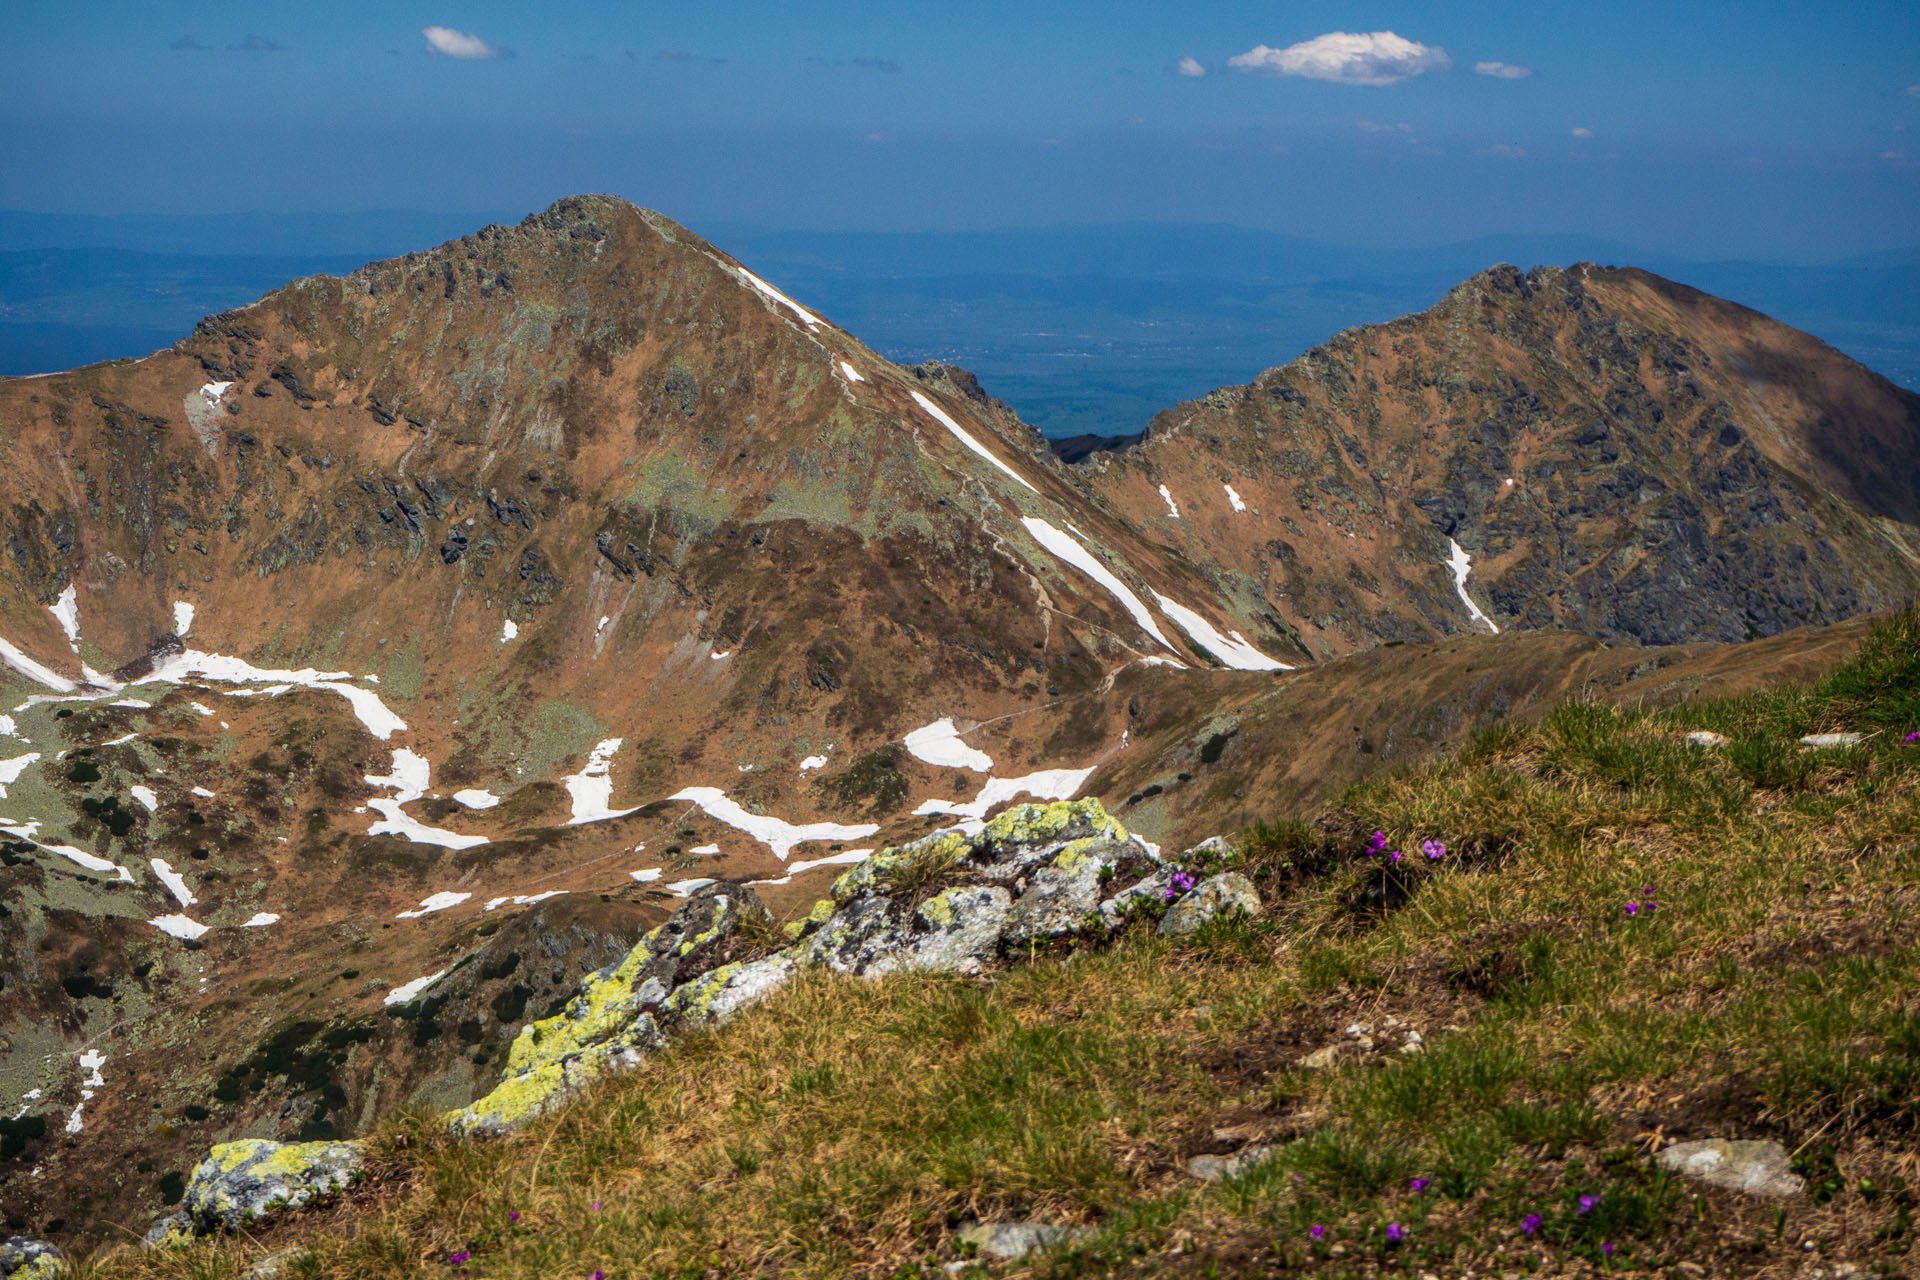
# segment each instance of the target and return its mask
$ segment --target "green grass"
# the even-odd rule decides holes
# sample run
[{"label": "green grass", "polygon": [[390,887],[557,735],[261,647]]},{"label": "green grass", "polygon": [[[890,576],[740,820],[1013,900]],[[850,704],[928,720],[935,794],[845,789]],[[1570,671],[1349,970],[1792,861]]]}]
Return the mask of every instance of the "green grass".
[{"label": "green grass", "polygon": [[[449,1255],[471,1249],[468,1277],[937,1276],[966,1220],[1034,1218],[1099,1227],[1093,1238],[1027,1261],[1036,1276],[1553,1273],[1581,1265],[1619,1274],[1794,1274],[1811,1256],[1903,1274],[1920,1162],[1920,942],[1920,749],[1901,740],[1920,725],[1920,622],[1908,613],[1881,626],[1856,660],[1811,687],[1664,710],[1568,703],[1535,725],[1496,725],[1450,759],[1357,786],[1311,824],[1281,816],[1246,833],[1227,859],[1259,880],[1269,909],[1174,947],[1138,926],[1114,943],[972,979],[899,975],[872,983],[812,973],[722,1030],[691,1037],[514,1138],[456,1144],[421,1117],[393,1117],[377,1133],[377,1176],[343,1207],[271,1228],[265,1242],[221,1242],[83,1264],[96,1276],[234,1277],[266,1246],[299,1243],[309,1252],[288,1276],[450,1275]],[[1704,1136],[1773,1137],[1794,1151],[1813,1193],[1781,1203],[1744,1199],[1667,1176],[1647,1156],[1663,1141]],[[1270,1144],[1274,1154],[1239,1177],[1202,1185],[1182,1172],[1187,1156],[1245,1139]],[[1799,735],[1842,728],[1872,733],[1871,750],[1802,752]],[[1375,828],[1406,856],[1398,864],[1364,851]],[[1717,752],[1683,744],[1696,727],[1733,740]],[[1299,1060],[1334,1043],[1352,1045],[1323,1070]],[[1418,853],[1429,837],[1449,847],[1438,863]],[[1408,1026],[1420,1031],[1421,1051],[1399,1052]]]}]

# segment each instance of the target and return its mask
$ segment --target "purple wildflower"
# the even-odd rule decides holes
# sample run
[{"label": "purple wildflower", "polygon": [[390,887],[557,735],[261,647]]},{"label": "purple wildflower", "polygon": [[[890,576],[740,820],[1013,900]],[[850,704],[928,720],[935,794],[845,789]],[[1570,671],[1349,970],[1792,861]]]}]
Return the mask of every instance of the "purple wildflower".
[{"label": "purple wildflower", "polygon": [[470,1259],[471,1255],[470,1251],[463,1250],[450,1256],[449,1261],[452,1265],[459,1266],[464,1264]]},{"label": "purple wildflower", "polygon": [[1542,1223],[1542,1217],[1537,1214],[1527,1214],[1521,1225],[1524,1234],[1531,1237],[1538,1231]]},{"label": "purple wildflower", "polygon": [[1389,1243],[1398,1244],[1404,1239],[1405,1232],[1401,1225],[1393,1221],[1386,1226],[1386,1238]]},{"label": "purple wildflower", "polygon": [[1194,887],[1196,879],[1193,875],[1185,871],[1178,871],[1172,876],[1170,884],[1165,893],[1165,900],[1171,902]]},{"label": "purple wildflower", "polygon": [[596,1201],[591,1204],[592,1211],[596,1212],[600,1212],[603,1207],[602,1202]]},{"label": "purple wildflower", "polygon": [[1602,1250],[1606,1257],[1610,1259],[1614,1251],[1615,1246],[1612,1241],[1603,1242]]},{"label": "purple wildflower", "polygon": [[510,1223],[518,1221],[520,1215],[519,1215],[518,1211],[510,1211],[508,1217]]},{"label": "purple wildflower", "polygon": [[1592,1211],[1598,1204],[1600,1197],[1596,1195],[1592,1196],[1580,1196],[1578,1204],[1578,1215],[1585,1215]]},{"label": "purple wildflower", "polygon": [[1386,849],[1387,837],[1383,831],[1375,830],[1367,846],[1367,854],[1372,855],[1377,854]]},{"label": "purple wildflower", "polygon": [[600,1269],[596,1269],[592,1276],[592,1280],[605,1280],[605,1275],[604,1271]]},{"label": "purple wildflower", "polygon": [[1424,1177],[1414,1177],[1410,1183],[1410,1188],[1414,1194],[1423,1194],[1430,1184],[1430,1180]]},{"label": "purple wildflower", "polygon": [[1920,743],[1920,731],[1912,731],[1905,736],[1904,741],[1909,744]]},{"label": "purple wildflower", "polygon": [[1309,1234],[1313,1240],[1320,1241],[1324,1239],[1325,1233],[1325,1227],[1321,1224],[1315,1224],[1311,1225]]},{"label": "purple wildflower", "polygon": [[1398,850],[1394,850],[1389,855],[1389,862],[1396,864],[1402,860],[1402,853]]},{"label": "purple wildflower", "polygon": [[1421,844],[1421,849],[1429,861],[1439,861],[1447,855],[1447,848],[1442,842],[1435,840],[1426,840]]},{"label": "purple wildflower", "polygon": [[1636,915],[1640,908],[1640,904],[1636,901],[1629,900],[1624,907],[1625,914],[1632,916]]}]

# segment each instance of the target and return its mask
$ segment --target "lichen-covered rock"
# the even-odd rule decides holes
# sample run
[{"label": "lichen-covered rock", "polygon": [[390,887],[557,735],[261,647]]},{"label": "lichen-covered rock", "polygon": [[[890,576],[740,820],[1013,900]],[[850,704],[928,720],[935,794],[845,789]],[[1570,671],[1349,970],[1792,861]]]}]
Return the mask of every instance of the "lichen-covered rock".
[{"label": "lichen-covered rock", "polygon": [[1131,839],[1126,829],[1106,812],[1098,799],[1086,799],[1014,806],[991,820],[978,835],[970,838],[964,860],[968,869],[988,879],[1011,880],[1034,865],[1054,860],[1066,847],[1080,841],[1122,842]]},{"label": "lichen-covered rock", "polygon": [[922,903],[915,912],[916,924],[924,929],[899,960],[898,967],[906,970],[970,973],[979,972],[985,960],[995,953],[1013,902],[1011,894],[1002,887],[973,885],[950,888]]},{"label": "lichen-covered rock", "polygon": [[1730,739],[1724,735],[1710,730],[1697,730],[1687,733],[1685,741],[1688,746],[1705,750],[1724,748],[1730,744]]},{"label": "lichen-covered rock", "polygon": [[1803,1180],[1792,1171],[1790,1156],[1781,1144],[1770,1141],[1707,1139],[1669,1145],[1655,1157],[1662,1166],[1710,1184],[1750,1195],[1775,1197],[1797,1195],[1804,1189]]},{"label": "lichen-covered rock", "polygon": [[1132,913],[1152,904],[1167,902],[1178,869],[1171,865],[1163,865],[1156,868],[1142,879],[1099,903],[1098,911],[1106,928],[1111,931],[1122,927]]},{"label": "lichen-covered rock", "polygon": [[726,965],[698,977],[676,989],[663,1010],[663,1018],[676,1028],[703,1025],[720,1025],[742,1009],[765,998],[784,984],[799,966],[792,954],[780,953],[756,961]]},{"label": "lichen-covered rock", "polygon": [[195,1236],[193,1219],[186,1211],[180,1210],[153,1223],[143,1235],[143,1244],[149,1248],[170,1247],[190,1242]]},{"label": "lichen-covered rock", "polygon": [[195,1235],[237,1230],[282,1208],[295,1208],[342,1191],[360,1178],[364,1151],[358,1142],[278,1143],[260,1139],[244,1139],[215,1146],[195,1168],[183,1195],[182,1210],[189,1218]]},{"label": "lichen-covered rock", "polygon": [[1238,911],[1250,916],[1258,914],[1263,906],[1252,881],[1237,873],[1227,872],[1207,878],[1171,905],[1157,930],[1162,936],[1179,937],[1193,933],[1207,922],[1225,913]]},{"label": "lichen-covered rock", "polygon": [[516,1128],[608,1070],[630,1068],[665,1042],[654,1013],[665,1005],[676,981],[697,975],[712,962],[744,921],[765,916],[767,910],[753,890],[721,883],[701,890],[660,926],[648,933],[619,964],[594,972],[560,1014],[526,1025],[512,1044],[502,1080],[490,1093],[446,1117],[451,1126],[461,1132],[499,1133]]},{"label": "lichen-covered rock", "polygon": [[1033,872],[1027,888],[1014,903],[1001,937],[1008,947],[1019,947],[1077,932],[1097,912],[1101,897],[1103,873],[1139,855],[1132,842],[1094,839],[1085,839],[1073,842],[1058,852],[1052,863]]},{"label": "lichen-covered rock", "polygon": [[24,1237],[14,1236],[0,1243],[0,1276],[8,1280],[48,1280],[68,1274],[68,1266],[62,1252],[51,1243]]},{"label": "lichen-covered rock", "polygon": [[837,878],[830,891],[834,904],[844,905],[860,897],[889,892],[897,881],[910,874],[920,879],[935,875],[965,858],[973,848],[977,837],[969,837],[957,830],[939,832],[909,844],[885,848],[867,858]]},{"label": "lichen-covered rock", "polygon": [[834,913],[799,949],[799,959],[808,966],[821,965],[838,972],[860,974],[884,972],[898,967],[897,954],[909,943],[911,914],[907,907],[887,897],[869,896],[856,899]]}]

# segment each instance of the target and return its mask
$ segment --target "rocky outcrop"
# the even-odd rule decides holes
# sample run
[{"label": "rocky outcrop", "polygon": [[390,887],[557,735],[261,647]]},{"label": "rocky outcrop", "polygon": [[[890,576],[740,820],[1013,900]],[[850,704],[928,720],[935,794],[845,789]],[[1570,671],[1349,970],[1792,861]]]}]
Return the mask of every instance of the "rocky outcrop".
[{"label": "rocky outcrop", "polygon": [[[1167,918],[1201,922],[1231,911],[1257,913],[1260,900],[1244,877],[1227,872],[1199,882],[1134,839],[1095,799],[1009,808],[974,835],[951,830],[877,853],[840,877],[828,898],[792,928],[785,948],[766,952],[767,910],[751,889],[723,883],[701,889],[619,962],[592,974],[562,1012],[525,1026],[511,1048],[507,1075],[492,1093],[444,1117],[458,1134],[486,1135],[511,1132],[606,1073],[635,1066],[679,1031],[722,1024],[811,967],[870,977],[900,971],[978,972],[1001,957],[1014,958],[1050,940],[1087,933],[1103,937],[1126,924],[1140,903],[1167,907]],[[217,1146],[194,1172],[181,1213],[155,1226],[151,1241],[234,1229],[278,1207],[298,1205],[346,1186],[360,1170],[359,1148],[351,1143],[278,1144],[254,1140]],[[1194,853],[1215,862],[1223,849],[1211,845]]]}]

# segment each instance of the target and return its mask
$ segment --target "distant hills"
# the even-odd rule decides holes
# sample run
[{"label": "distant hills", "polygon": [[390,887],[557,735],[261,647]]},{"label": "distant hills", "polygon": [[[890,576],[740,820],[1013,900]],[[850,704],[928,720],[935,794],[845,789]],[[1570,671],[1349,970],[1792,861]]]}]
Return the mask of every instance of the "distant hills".
[{"label": "distant hills", "polygon": [[[812,232],[718,224],[699,227],[792,295],[804,297],[889,358],[911,362],[932,357],[964,366],[1048,437],[1137,432],[1158,409],[1289,360],[1345,326],[1382,321],[1429,307],[1459,280],[1496,263],[1566,265],[1583,261],[1640,266],[1750,306],[1815,335],[1909,389],[1920,388],[1920,246],[1818,264],[1687,261],[1585,236],[1495,236],[1428,248],[1370,251],[1233,226],[1138,223],[942,233]],[[0,374],[39,372],[154,351],[184,336],[202,316],[245,303],[301,275],[345,273],[366,260],[427,248],[508,213],[372,213],[93,216],[0,212]]]}]

